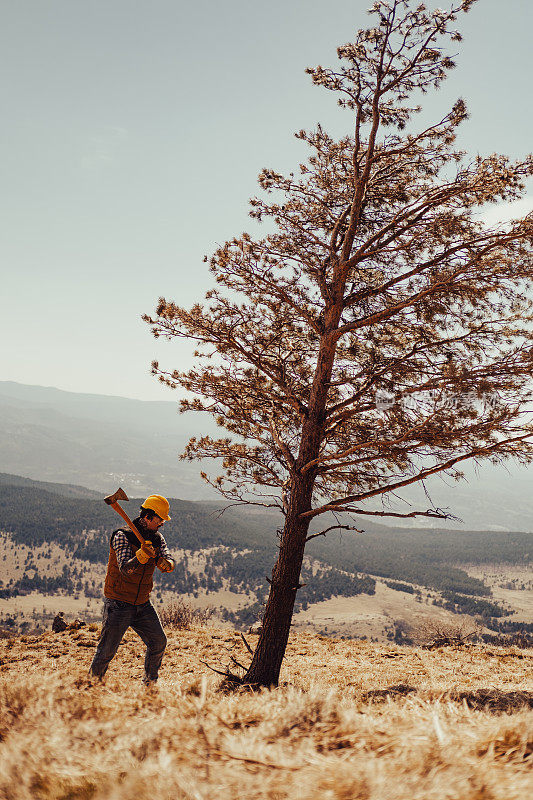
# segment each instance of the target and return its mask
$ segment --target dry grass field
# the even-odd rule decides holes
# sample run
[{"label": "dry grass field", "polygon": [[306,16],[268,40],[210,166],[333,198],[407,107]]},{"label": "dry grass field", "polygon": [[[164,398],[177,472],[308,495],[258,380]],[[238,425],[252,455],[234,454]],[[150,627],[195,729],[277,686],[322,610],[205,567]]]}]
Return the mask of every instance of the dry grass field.
[{"label": "dry grass field", "polygon": [[127,634],[103,685],[92,685],[86,676],[99,630],[95,624],[74,630],[0,641],[0,797],[10,800],[223,800],[230,797],[251,800],[386,800],[523,800],[533,795],[533,651],[477,645],[429,650],[351,640],[337,640],[299,632],[292,634],[279,688],[255,694],[243,692],[225,694],[217,690],[220,679],[201,662],[224,667],[231,657],[246,662],[246,650],[238,633],[204,626],[187,631],[171,630],[158,690],[149,692],[141,686],[143,646],[133,632]]}]

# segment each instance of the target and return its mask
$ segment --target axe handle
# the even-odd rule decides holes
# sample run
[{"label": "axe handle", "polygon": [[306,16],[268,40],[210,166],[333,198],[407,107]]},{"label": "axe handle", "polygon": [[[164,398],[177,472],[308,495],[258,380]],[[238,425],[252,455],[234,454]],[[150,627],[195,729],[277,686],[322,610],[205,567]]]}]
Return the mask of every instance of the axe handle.
[{"label": "axe handle", "polygon": [[117,502],[109,504],[125,521],[136,536],[141,544],[142,545],[145,541],[134,524],[119,504]]}]

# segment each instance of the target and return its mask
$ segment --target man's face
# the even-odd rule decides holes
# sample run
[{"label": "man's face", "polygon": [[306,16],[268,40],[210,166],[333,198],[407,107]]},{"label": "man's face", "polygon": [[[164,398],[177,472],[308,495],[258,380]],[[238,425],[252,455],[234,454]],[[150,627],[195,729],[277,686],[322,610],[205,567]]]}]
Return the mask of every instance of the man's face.
[{"label": "man's face", "polygon": [[152,519],[144,518],[144,523],[148,531],[154,532],[158,530],[164,524],[165,520],[164,520],[155,513]]}]

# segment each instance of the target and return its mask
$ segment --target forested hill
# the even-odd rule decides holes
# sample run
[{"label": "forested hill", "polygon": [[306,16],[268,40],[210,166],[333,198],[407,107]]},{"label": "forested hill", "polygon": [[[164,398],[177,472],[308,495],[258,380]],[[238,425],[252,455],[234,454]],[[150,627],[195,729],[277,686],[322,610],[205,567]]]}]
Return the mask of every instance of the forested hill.
[{"label": "forested hill", "polygon": [[[107,548],[108,533],[124,524],[122,520],[103,500],[102,496],[90,497],[68,496],[56,490],[57,484],[51,484],[52,490],[40,488],[48,484],[40,481],[37,486],[9,485],[8,476],[3,475],[0,484],[0,529],[13,534],[16,540],[31,546],[38,546],[49,541],[57,541],[77,550],[83,551],[87,540],[84,531],[94,531],[101,534]],[[217,517],[214,513],[196,503],[170,498],[172,521],[166,524],[164,531],[167,541],[171,547],[195,550],[221,544],[239,547],[261,547],[265,544],[251,528],[238,526]],[[123,503],[123,507],[132,519],[138,515],[142,498],[133,498],[128,502]],[[100,537],[91,537],[91,541],[99,541]],[[94,557],[90,560],[101,560]]]},{"label": "forested hill", "polygon": [[[467,563],[505,562],[519,565],[529,562],[533,553],[533,533],[471,532],[395,529],[362,521],[358,524],[367,531],[361,534],[331,532],[326,539],[318,538],[309,542],[307,554],[336,570],[356,574],[368,574],[406,581],[440,590],[451,590],[479,596],[490,594],[484,584],[452,565]],[[82,496],[92,493],[82,488],[33,481],[3,474],[0,478],[0,529],[13,535],[14,540],[34,547],[54,540],[81,558],[94,562],[106,562],[109,532],[122,524],[121,518],[97,496]],[[214,507],[171,498],[172,521],[163,529],[170,547],[194,551],[205,548],[222,547],[225,552],[226,568],[264,580],[274,562],[277,542],[276,530],[282,519],[273,513],[258,513],[248,510],[230,510],[221,516],[215,512]],[[134,499],[124,505],[131,517],[135,517],[142,499]]]},{"label": "forested hill", "polygon": [[[432,573],[436,569],[441,570],[445,565],[501,563],[527,566],[533,559],[533,533],[513,532],[401,529],[389,528],[350,537],[333,532],[329,542],[311,541],[308,550],[320,560],[327,557],[328,563],[348,569],[357,564],[359,570],[393,578],[401,573],[403,579],[417,583],[421,570],[425,570],[426,585],[430,585],[438,577]],[[450,566],[449,572],[453,577],[453,582],[457,587],[457,575]]]}]

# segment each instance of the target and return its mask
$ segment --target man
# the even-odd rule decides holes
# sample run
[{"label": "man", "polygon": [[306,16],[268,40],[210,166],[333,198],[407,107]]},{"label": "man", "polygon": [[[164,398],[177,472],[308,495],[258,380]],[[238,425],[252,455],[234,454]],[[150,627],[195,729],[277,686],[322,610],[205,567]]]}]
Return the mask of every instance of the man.
[{"label": "man", "polygon": [[161,572],[171,572],[175,567],[175,562],[159,529],[169,520],[169,501],[161,495],[151,495],[142,503],[140,516],[133,521],[145,541],[142,546],[133,532],[128,528],[121,528],[113,532],[110,539],[109,558],[104,588],[104,604],[102,629],[96,652],[90,668],[90,674],[102,680],[126,631],[130,627],[138,634],[146,646],[143,682],[148,685],[156,683],[167,640],[156,611],[148,599],[153,585],[153,575],[156,565]]}]

